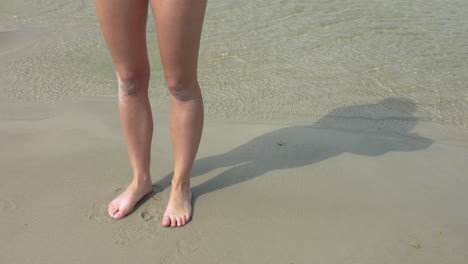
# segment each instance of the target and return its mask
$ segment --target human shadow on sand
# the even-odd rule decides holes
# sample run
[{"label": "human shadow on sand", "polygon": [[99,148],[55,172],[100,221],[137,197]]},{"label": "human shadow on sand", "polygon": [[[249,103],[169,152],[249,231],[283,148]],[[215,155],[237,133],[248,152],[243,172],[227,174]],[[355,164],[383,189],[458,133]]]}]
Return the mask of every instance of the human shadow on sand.
[{"label": "human shadow on sand", "polygon": [[[417,118],[413,115],[416,110],[416,104],[408,98],[387,98],[375,104],[370,104],[337,108],[331,111],[319,120],[311,125],[300,125],[283,128],[261,135],[225,153],[202,158],[195,161],[192,171],[192,178],[222,167],[231,167],[218,175],[197,186],[192,188],[194,201],[198,197],[204,194],[243,182],[271,171],[276,170],[301,167],[309,165],[331,158],[343,153],[349,153],[367,156],[378,156],[393,151],[415,151],[427,148],[432,144],[432,140],[410,132],[417,125]],[[160,191],[170,186],[172,172],[153,185],[155,191]],[[343,137],[343,131],[361,135],[357,136]],[[229,135],[225,135],[228,141]]]}]

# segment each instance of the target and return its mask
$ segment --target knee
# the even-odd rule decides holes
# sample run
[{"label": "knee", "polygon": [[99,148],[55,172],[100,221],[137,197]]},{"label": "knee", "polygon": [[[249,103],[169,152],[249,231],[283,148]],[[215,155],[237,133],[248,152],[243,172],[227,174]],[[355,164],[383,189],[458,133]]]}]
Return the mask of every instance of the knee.
[{"label": "knee", "polygon": [[130,71],[120,70],[116,71],[118,82],[118,86],[119,96],[136,96],[142,92],[147,91],[147,85],[149,81],[149,71]]},{"label": "knee", "polygon": [[168,91],[171,97],[178,101],[182,101],[183,102],[193,100],[199,97],[199,88],[198,83],[196,80],[192,81],[185,81],[181,79],[177,78],[166,78],[166,82],[168,89]]}]

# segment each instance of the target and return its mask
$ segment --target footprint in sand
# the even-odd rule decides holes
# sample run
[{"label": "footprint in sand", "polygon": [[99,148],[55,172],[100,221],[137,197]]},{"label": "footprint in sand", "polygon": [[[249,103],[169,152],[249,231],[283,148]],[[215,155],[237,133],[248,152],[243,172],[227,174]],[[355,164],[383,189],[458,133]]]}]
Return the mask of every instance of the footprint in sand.
[{"label": "footprint in sand", "polygon": [[[107,212],[107,206],[108,202],[104,201],[95,203],[92,207],[86,214],[87,219],[101,225],[104,228],[108,228],[113,234],[113,239],[115,244],[121,246],[125,246],[133,243],[134,241],[142,239],[154,239],[163,231],[164,227],[159,222],[165,209],[165,205],[161,200],[156,197],[152,196],[151,199],[146,199],[143,203],[136,207],[133,212],[123,219],[116,221],[109,216]],[[177,252],[182,255],[190,250],[180,243]],[[114,192],[114,196],[118,195],[126,189],[124,188],[117,188]],[[153,191],[158,191],[158,186],[154,186]]]},{"label": "footprint in sand", "polygon": [[160,228],[158,224],[154,222],[157,219],[153,211],[148,208],[134,212],[137,216],[132,214],[121,220],[116,221],[109,216],[107,212],[107,205],[103,203],[94,204],[92,209],[87,213],[86,218],[92,221],[106,229],[112,233],[112,237],[115,244],[121,246],[125,246],[131,244],[136,240],[148,238],[155,238],[160,232]]},{"label": "footprint in sand", "polygon": [[149,208],[145,208],[140,214],[141,219],[142,219],[147,222],[150,221],[157,219],[155,218],[156,214],[153,210]]},{"label": "footprint in sand", "polygon": [[182,240],[176,242],[176,250],[178,255],[180,256],[191,255],[198,251],[198,247],[193,243],[189,243]]},{"label": "footprint in sand", "polygon": [[[176,242],[176,245],[174,254],[167,255],[163,256],[162,257],[160,261],[161,264],[182,263],[188,263],[186,258],[190,258],[193,255],[197,254],[198,250],[198,248],[193,241],[189,242],[183,241],[184,240],[180,240]],[[219,263],[225,263],[223,262],[216,262]]]},{"label": "footprint in sand", "polygon": [[129,218],[127,222],[123,225],[117,225],[122,227],[114,232],[114,243],[118,245],[123,246],[130,244],[137,240],[142,239],[155,239],[161,232],[163,228],[161,224],[158,222],[157,211],[151,205],[141,210],[141,209],[134,213],[138,214],[138,218]]},{"label": "footprint in sand", "polygon": [[86,214],[86,218],[89,220],[101,223],[112,224],[117,222],[109,216],[107,209],[107,204],[103,202],[104,203],[99,203],[93,204],[93,207]]},{"label": "footprint in sand", "polygon": [[140,229],[140,228],[134,225],[130,224],[126,225],[126,226],[121,228],[115,232],[113,236],[114,242],[116,244],[120,246],[124,246],[129,244],[136,240],[140,239],[141,238],[143,234]]},{"label": "footprint in sand", "polygon": [[0,200],[0,215],[7,212],[8,211],[12,210],[17,208],[17,207],[16,203],[12,200],[11,199],[7,199],[5,200]]}]

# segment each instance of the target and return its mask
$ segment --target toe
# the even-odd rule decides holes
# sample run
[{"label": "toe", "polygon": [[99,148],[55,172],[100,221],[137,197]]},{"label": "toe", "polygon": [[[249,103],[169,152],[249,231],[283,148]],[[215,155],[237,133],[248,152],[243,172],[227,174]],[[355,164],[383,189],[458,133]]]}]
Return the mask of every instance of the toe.
[{"label": "toe", "polygon": [[177,217],[177,225],[178,227],[182,226],[182,221],[181,217]]},{"label": "toe", "polygon": [[170,217],[171,225],[171,227],[175,227],[177,223],[175,217]]},{"label": "toe", "polygon": [[118,212],[112,215],[112,219],[113,217],[116,221],[117,220],[122,218],[122,214],[121,211],[118,211]]},{"label": "toe", "polygon": [[162,225],[167,227],[170,226],[171,222],[169,217],[168,216],[164,216],[162,221]]},{"label": "toe", "polygon": [[114,215],[113,213],[113,218],[117,220],[123,218],[126,214],[124,209],[123,208],[119,209]]},{"label": "toe", "polygon": [[113,203],[109,203],[108,206],[108,212],[110,213],[116,209],[116,207]]},{"label": "toe", "polygon": [[118,208],[111,208],[109,211],[110,216],[112,217],[118,212]]},{"label": "toe", "polygon": [[187,222],[190,221],[190,216],[188,215],[184,215],[183,217],[185,221],[185,223],[189,223]]}]

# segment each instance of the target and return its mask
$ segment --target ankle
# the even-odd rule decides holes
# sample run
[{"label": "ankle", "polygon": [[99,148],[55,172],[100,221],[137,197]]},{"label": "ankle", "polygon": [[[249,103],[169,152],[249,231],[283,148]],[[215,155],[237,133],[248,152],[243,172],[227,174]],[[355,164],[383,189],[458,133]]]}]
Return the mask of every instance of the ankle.
[{"label": "ankle", "polygon": [[172,180],[171,185],[172,190],[178,191],[181,190],[185,190],[190,189],[190,181],[185,180],[181,181]]},{"label": "ankle", "polygon": [[152,183],[151,177],[149,173],[143,173],[145,174],[139,173],[134,173],[132,183],[133,184],[137,186],[145,186]]}]

